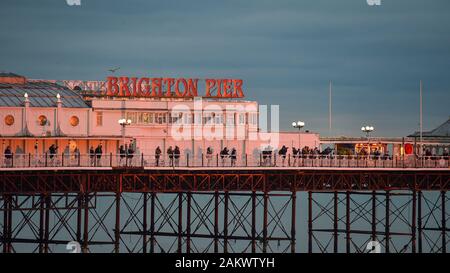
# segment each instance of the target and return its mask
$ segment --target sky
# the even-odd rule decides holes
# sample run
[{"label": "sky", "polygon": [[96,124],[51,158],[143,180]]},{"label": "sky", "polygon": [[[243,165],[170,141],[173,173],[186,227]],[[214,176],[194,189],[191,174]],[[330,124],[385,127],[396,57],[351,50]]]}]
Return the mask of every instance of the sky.
[{"label": "sky", "polygon": [[328,82],[333,81],[332,125],[331,136],[362,136],[361,125],[374,125],[374,136],[405,136],[419,129],[419,81],[423,80],[424,131],[432,129],[449,119],[450,84],[450,0],[381,0],[381,6],[369,6],[365,0],[282,0],[274,1],[258,0],[234,1],[192,0],[188,1],[108,0],[81,0],[81,6],[70,6],[63,0],[2,0],[0,4],[0,71],[14,72],[30,78],[104,80],[110,73],[108,69],[121,67],[117,74],[128,76],[218,78],[243,78],[246,98],[264,104],[280,106],[280,130],[292,130],[291,121],[302,120],[306,123],[305,129],[328,136]]}]

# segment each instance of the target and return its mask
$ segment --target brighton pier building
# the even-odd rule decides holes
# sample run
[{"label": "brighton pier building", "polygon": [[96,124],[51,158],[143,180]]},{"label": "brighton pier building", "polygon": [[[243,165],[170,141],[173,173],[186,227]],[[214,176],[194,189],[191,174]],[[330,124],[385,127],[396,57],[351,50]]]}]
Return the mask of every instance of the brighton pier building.
[{"label": "brighton pier building", "polygon": [[260,159],[261,150],[268,149],[276,150],[285,145],[291,150],[292,147],[320,147],[319,134],[307,132],[268,132],[261,130],[260,119],[263,115],[269,119],[278,109],[272,110],[270,114],[262,113],[257,102],[244,100],[244,88],[242,80],[228,79],[192,79],[108,77],[106,81],[44,80],[31,79],[11,73],[0,73],[0,138],[3,153],[8,147],[16,159],[21,155],[29,161],[33,160],[44,161],[48,159],[38,157],[48,154],[51,146],[58,147],[56,154],[69,165],[71,161],[89,160],[89,153],[101,145],[102,160],[111,162],[118,160],[120,146],[132,147],[135,155],[134,160],[145,160],[149,165],[153,164],[156,148],[160,147],[162,160],[167,157],[167,149],[179,147],[181,160],[203,161],[209,146],[216,157],[225,146],[230,152],[234,147],[239,160],[256,161]]}]

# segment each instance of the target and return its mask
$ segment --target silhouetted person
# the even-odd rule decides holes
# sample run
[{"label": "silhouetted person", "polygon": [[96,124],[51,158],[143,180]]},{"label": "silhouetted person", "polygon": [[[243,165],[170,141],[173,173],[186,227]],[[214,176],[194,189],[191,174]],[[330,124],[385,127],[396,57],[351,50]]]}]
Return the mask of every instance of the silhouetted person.
[{"label": "silhouetted person", "polygon": [[213,154],[213,150],[210,146],[209,148],[208,146],[206,155],[207,161],[207,165],[209,168],[212,158]]},{"label": "silhouetted person", "polygon": [[101,166],[101,159],[103,151],[102,150],[102,145],[100,144],[96,147],[95,151],[96,161],[96,166]]},{"label": "silhouetted person", "polygon": [[159,146],[155,149],[155,160],[156,166],[159,166],[160,157],[162,152]]},{"label": "silhouetted person", "polygon": [[128,161],[126,162],[129,162],[129,165],[132,166],[134,153],[133,147],[131,144],[128,146],[127,153],[127,159]]},{"label": "silhouetted person", "polygon": [[54,144],[52,144],[49,148],[49,155],[50,161],[52,165],[55,163],[54,161],[56,157],[58,147]]},{"label": "silhouetted person", "polygon": [[222,166],[226,165],[225,164],[225,161],[229,154],[229,151],[227,147],[223,147],[225,148],[221,151],[220,155],[222,160]]},{"label": "silhouetted person", "polygon": [[180,148],[177,146],[175,146],[174,152],[175,166],[179,167],[177,166],[179,166],[180,152]]},{"label": "silhouetted person", "polygon": [[293,165],[294,166],[298,165],[297,164],[297,161],[298,157],[299,149],[297,149],[294,147],[292,147],[292,152],[294,160]]},{"label": "silhouetted person", "polygon": [[236,166],[237,152],[235,148],[232,148],[230,157],[231,161],[231,167]]},{"label": "silhouetted person", "polygon": [[169,159],[170,166],[172,167],[174,166],[174,162],[173,159],[174,153],[172,147],[173,146],[169,146],[169,149],[168,147],[167,152]]},{"label": "silhouetted person", "polygon": [[285,161],[288,148],[284,145],[283,145],[281,149],[278,152],[282,160],[282,166],[286,165],[285,164]]},{"label": "silhouetted person", "polygon": [[92,145],[89,150],[90,165],[93,166],[95,163],[95,151]]},{"label": "silhouetted person", "polygon": [[119,165],[122,165],[123,164],[123,160],[126,156],[126,151],[123,145],[122,144],[119,148],[119,156],[120,158]]},{"label": "silhouetted person", "polygon": [[5,164],[6,167],[10,167],[11,166],[12,156],[13,156],[12,154],[11,147],[9,146],[7,146],[4,152]]}]

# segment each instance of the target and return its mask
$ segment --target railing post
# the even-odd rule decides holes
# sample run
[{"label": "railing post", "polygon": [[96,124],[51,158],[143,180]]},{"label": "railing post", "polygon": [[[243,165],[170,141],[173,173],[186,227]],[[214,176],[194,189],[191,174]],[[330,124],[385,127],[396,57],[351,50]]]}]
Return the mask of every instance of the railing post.
[{"label": "railing post", "polygon": [[29,153],[28,156],[28,166],[31,167],[31,153]]},{"label": "railing post", "polygon": [[186,157],[186,166],[189,167],[189,154],[187,154]]},{"label": "railing post", "polygon": [[144,155],[145,154],[141,153],[141,166],[143,169],[144,165]]},{"label": "railing post", "polygon": [[64,167],[64,151],[62,154],[61,163],[61,167]]},{"label": "railing post", "polygon": [[47,163],[48,165],[47,160],[47,152],[44,154],[45,158],[45,167],[47,167]]},{"label": "railing post", "polygon": [[245,167],[249,166],[248,165],[248,156],[249,155],[245,154]]},{"label": "railing post", "polygon": [[216,152],[216,165],[218,168],[219,164],[218,155]]},{"label": "railing post", "polygon": [[110,167],[112,168],[112,153],[110,153],[110,161],[109,159],[110,163]]},{"label": "railing post", "polygon": [[12,153],[11,160],[11,167],[14,167],[14,153]]},{"label": "railing post", "polygon": [[202,152],[201,159],[201,166],[204,167],[204,155]]}]

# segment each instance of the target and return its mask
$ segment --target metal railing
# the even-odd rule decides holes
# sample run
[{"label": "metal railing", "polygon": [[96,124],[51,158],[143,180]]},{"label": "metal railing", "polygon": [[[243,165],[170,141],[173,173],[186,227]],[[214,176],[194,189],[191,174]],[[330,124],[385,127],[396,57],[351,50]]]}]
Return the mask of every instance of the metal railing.
[{"label": "metal railing", "polygon": [[372,155],[368,156],[345,155],[304,155],[296,156],[289,154],[284,156],[276,154],[269,155],[265,154],[246,154],[234,157],[229,155],[211,154],[202,154],[193,156],[189,154],[171,155],[166,155],[128,154],[47,154],[0,154],[1,161],[0,168],[26,168],[47,167],[51,168],[58,167],[90,167],[94,168],[105,167],[120,167],[131,168],[136,167],[140,168],[145,167],[208,167],[212,168],[223,167],[309,167],[318,168],[322,167],[345,168],[450,168],[450,156],[429,156],[419,157],[411,155],[407,156],[376,156]]}]

